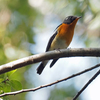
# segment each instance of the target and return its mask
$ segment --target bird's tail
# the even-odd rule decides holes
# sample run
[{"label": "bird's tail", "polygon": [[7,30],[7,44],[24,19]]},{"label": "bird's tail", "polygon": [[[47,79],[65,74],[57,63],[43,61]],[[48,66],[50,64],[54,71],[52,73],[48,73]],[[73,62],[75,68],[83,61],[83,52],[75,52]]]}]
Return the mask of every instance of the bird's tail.
[{"label": "bird's tail", "polygon": [[57,59],[53,59],[53,60],[50,65],[50,68],[56,63],[59,58]]},{"label": "bird's tail", "polygon": [[37,73],[40,75],[48,62],[49,61],[45,61],[41,63],[37,69]]}]

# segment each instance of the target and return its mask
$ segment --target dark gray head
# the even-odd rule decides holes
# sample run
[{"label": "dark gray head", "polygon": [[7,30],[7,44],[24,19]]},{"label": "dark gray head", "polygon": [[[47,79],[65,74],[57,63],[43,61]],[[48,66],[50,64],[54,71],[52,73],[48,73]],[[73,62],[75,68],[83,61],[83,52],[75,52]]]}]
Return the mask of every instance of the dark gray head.
[{"label": "dark gray head", "polygon": [[70,16],[69,16],[65,18],[63,22],[63,23],[68,24],[72,23],[75,19],[80,18],[82,17]]}]

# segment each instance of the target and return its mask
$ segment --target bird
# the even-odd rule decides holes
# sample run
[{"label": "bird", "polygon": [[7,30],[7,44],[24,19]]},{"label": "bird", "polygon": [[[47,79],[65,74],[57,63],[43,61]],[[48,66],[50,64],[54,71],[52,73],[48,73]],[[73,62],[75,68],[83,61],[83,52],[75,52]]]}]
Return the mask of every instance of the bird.
[{"label": "bird", "polygon": [[[57,27],[55,32],[54,33],[50,38],[46,48],[46,51],[44,52],[52,51],[50,50],[55,50],[66,49],[68,47],[72,40],[74,34],[74,30],[77,22],[81,17],[73,16],[69,16],[67,17],[66,17],[62,23]],[[42,61],[38,68],[37,69],[37,73],[40,75],[45,67],[49,60],[45,60],[47,61]],[[50,68],[56,63],[59,58],[55,59],[54,58],[50,65]]]}]

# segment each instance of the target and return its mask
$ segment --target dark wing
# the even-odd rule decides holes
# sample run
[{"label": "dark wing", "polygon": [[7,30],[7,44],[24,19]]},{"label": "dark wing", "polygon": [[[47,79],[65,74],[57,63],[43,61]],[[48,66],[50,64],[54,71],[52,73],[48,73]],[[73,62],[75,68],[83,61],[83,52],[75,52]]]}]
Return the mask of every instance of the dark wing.
[{"label": "dark wing", "polygon": [[50,47],[53,40],[57,34],[57,30],[51,37],[48,43],[46,50],[46,53],[48,51]]},{"label": "dark wing", "polygon": [[58,25],[54,31],[56,31],[61,24],[62,26],[62,22],[60,25]]},{"label": "dark wing", "polygon": [[[50,47],[53,40],[57,34],[57,30],[51,37],[48,43],[46,50],[46,53],[48,51]],[[56,31],[61,24],[55,29]]]}]

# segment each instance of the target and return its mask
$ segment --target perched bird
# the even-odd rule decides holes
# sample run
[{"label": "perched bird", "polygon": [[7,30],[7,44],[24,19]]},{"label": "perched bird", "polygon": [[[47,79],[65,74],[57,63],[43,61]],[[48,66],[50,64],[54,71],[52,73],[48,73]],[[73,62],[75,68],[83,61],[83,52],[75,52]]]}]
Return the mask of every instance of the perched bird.
[{"label": "perched bird", "polygon": [[[69,16],[65,18],[63,22],[64,23],[62,23],[56,28],[56,32],[52,35],[48,43],[46,50],[46,52],[49,51],[57,49],[64,49],[68,47],[72,40],[74,32],[74,29],[77,22],[81,17],[71,16]],[[39,65],[39,67],[37,69],[37,73],[40,74],[41,74],[43,70],[48,62],[48,60],[44,61]],[[55,64],[58,59],[53,59],[53,60],[50,65],[51,68],[54,64]]]}]

